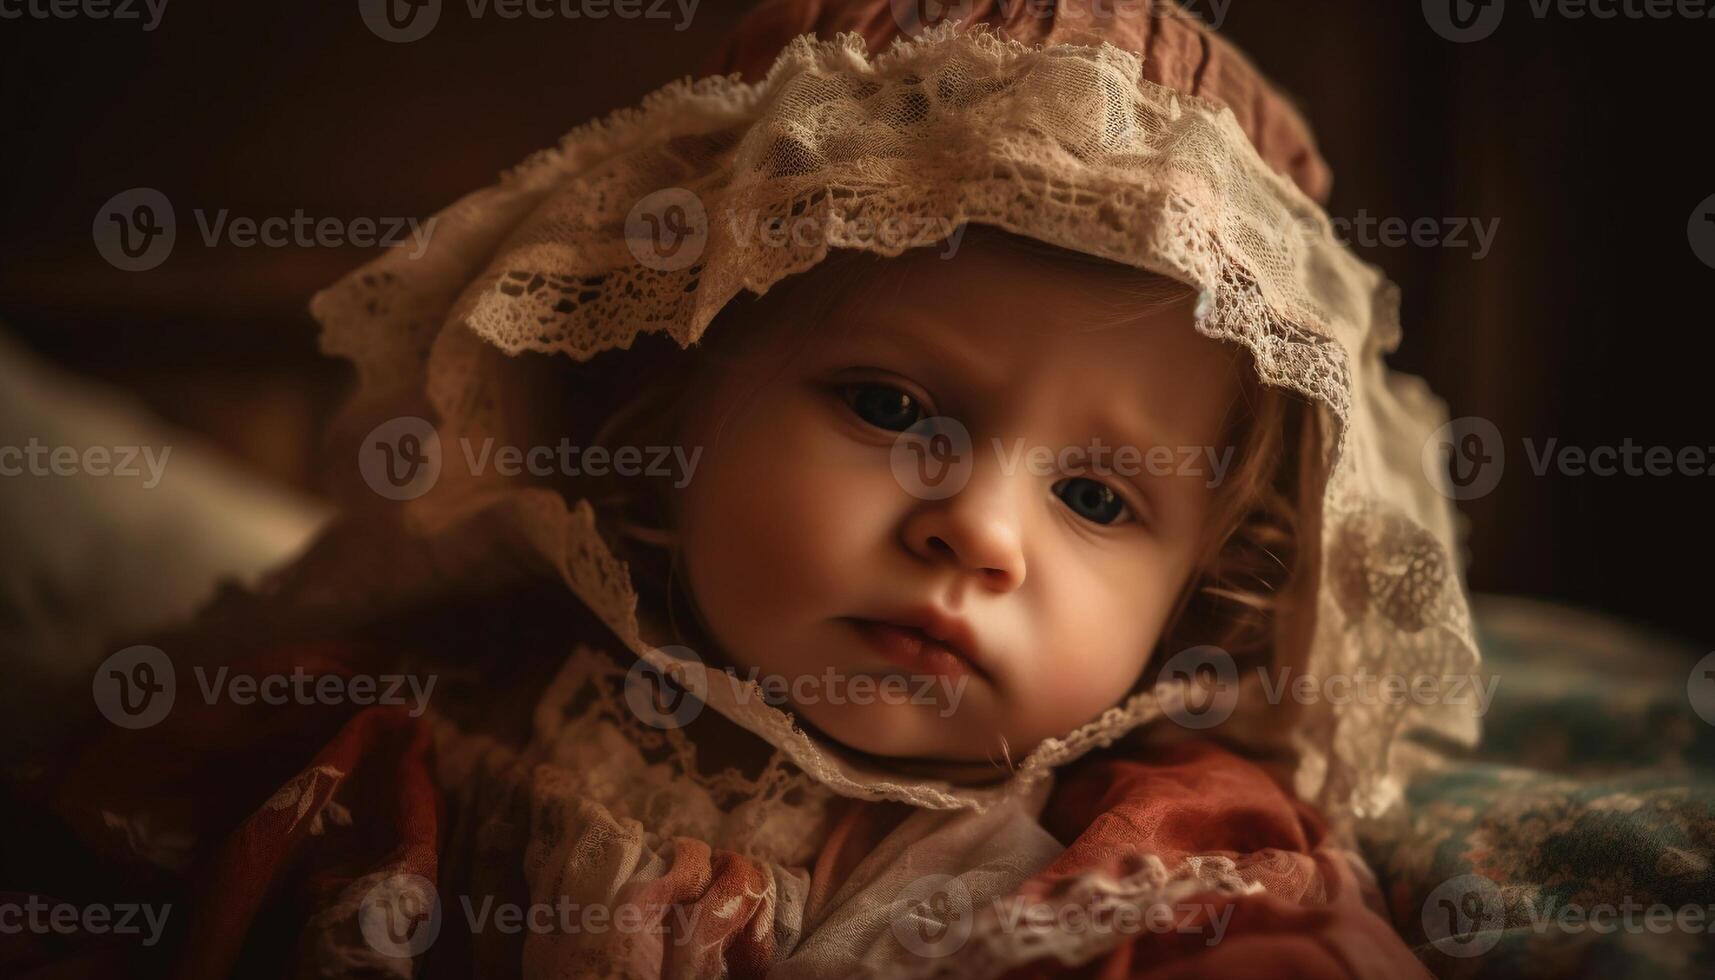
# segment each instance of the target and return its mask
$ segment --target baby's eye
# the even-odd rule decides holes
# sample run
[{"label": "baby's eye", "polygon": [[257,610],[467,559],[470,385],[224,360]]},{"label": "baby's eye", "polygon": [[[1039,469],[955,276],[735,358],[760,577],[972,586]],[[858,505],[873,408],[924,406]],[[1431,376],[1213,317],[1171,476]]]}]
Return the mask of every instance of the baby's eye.
[{"label": "baby's eye", "polygon": [[915,397],[897,387],[876,383],[861,383],[847,386],[845,396],[855,413],[870,424],[891,431],[902,432],[926,417],[921,405]]},{"label": "baby's eye", "polygon": [[1053,490],[1073,511],[1088,520],[1103,525],[1112,524],[1129,515],[1129,509],[1123,500],[1109,487],[1088,478],[1076,477],[1062,480],[1054,485]]}]

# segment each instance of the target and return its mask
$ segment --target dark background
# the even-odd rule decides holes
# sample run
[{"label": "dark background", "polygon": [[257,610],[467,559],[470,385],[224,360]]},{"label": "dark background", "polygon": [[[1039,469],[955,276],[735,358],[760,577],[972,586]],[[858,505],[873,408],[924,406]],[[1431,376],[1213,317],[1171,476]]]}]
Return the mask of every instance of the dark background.
[{"label": "dark background", "polygon": [[[581,122],[696,69],[748,4],[705,0],[684,32],[663,21],[474,20],[453,0],[428,38],[409,44],[384,43],[362,24],[355,0],[281,4],[171,0],[156,31],[134,22],[40,19],[0,20],[0,319],[29,347],[67,368],[128,388],[168,420],[202,433],[258,472],[315,493],[320,428],[352,380],[344,364],[319,357],[307,298],[368,256],[364,249],[204,247],[190,214],[193,207],[240,216],[426,217]],[[1427,377],[1455,414],[1493,419],[1507,443],[1507,474],[1493,493],[1462,505],[1472,522],[1470,580],[1473,589],[1551,595],[1655,623],[1708,645],[1715,476],[1534,476],[1521,441],[1715,447],[1708,379],[1715,349],[1707,300],[1715,274],[1689,247],[1686,224],[1715,186],[1710,160],[1708,55],[1715,46],[1715,20],[1535,18],[1526,0],[1511,0],[1501,27],[1485,40],[1454,44],[1433,33],[1417,0],[1232,1],[1219,27],[1303,104],[1335,173],[1332,215],[1500,221],[1491,253],[1477,261],[1470,247],[1357,247],[1403,287],[1406,339],[1393,365]],[[110,196],[139,185],[163,190],[178,212],[179,238],[171,258],[154,270],[133,274],[110,267],[92,246],[91,221]]]}]

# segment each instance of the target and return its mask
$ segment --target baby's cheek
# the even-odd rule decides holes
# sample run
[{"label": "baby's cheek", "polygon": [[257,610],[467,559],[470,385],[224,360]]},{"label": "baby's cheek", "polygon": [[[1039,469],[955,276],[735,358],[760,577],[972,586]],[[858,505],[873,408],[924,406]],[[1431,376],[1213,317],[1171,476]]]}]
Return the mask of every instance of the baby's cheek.
[{"label": "baby's cheek", "polygon": [[1130,695],[1156,645],[1163,611],[1154,603],[1139,603],[1134,592],[1127,602],[1105,603],[1100,589],[1086,593],[1073,614],[1061,620],[1043,657],[1033,661],[1020,689],[1032,703],[1029,713],[1035,723],[1049,735],[1059,735],[1098,716],[1102,711],[1119,704]]},{"label": "baby's cheek", "polygon": [[1041,715],[1044,726],[1053,734],[1060,734],[1093,718],[1123,700],[1141,667],[1141,659],[1130,651],[1085,647],[1068,650],[1034,672],[1032,691],[1041,692]]},{"label": "baby's cheek", "polygon": [[693,587],[719,637],[736,646],[733,656],[795,662],[808,654],[779,648],[794,645],[792,631],[835,616],[859,612],[880,548],[895,520],[890,510],[901,491],[890,479],[885,459],[841,443],[812,420],[777,411],[768,425],[745,425],[724,433],[718,454],[699,473],[688,514],[697,525],[687,536]]},{"label": "baby's cheek", "polygon": [[841,446],[827,433],[801,423],[773,431],[767,449],[748,460],[740,472],[754,475],[732,490],[730,508],[741,512],[746,533],[767,561],[769,578],[779,587],[808,597],[847,590],[863,580],[866,570],[872,573],[881,547],[895,533],[900,488],[891,480],[885,458],[862,447]]}]

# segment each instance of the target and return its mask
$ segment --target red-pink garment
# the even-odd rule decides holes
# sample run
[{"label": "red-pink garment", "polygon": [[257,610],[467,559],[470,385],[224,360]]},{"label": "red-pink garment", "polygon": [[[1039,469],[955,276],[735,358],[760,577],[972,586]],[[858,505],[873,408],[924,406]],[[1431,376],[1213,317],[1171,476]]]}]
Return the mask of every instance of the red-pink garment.
[{"label": "red-pink garment", "polygon": [[[151,950],[115,943],[111,937],[77,937],[48,946],[26,936],[0,936],[0,975],[104,978],[122,972],[195,978],[299,974],[305,942],[297,938],[278,959],[264,954],[309,928],[360,942],[354,917],[324,915],[351,883],[377,873],[411,873],[435,883],[447,837],[446,788],[434,784],[428,722],[397,707],[257,707],[202,703],[182,673],[180,699],[166,722],[141,732],[106,728],[61,771],[38,783],[38,802],[66,823],[95,858],[141,882],[151,864],[169,863],[172,842],[194,840],[183,877],[159,876],[150,899],[175,903],[167,940]],[[1174,907],[1190,917],[1233,907],[1221,941],[1210,946],[1204,932],[1147,932],[1074,969],[1051,960],[1023,965],[1012,976],[1162,976],[1413,977],[1427,975],[1386,922],[1367,906],[1354,871],[1324,840],[1322,822],[1253,764],[1213,744],[1186,742],[1141,759],[1095,753],[1063,768],[1041,819],[1045,828],[1068,847],[1017,891],[1024,898],[1047,899],[1063,879],[1098,868],[1121,877],[1152,854],[1171,868],[1189,856],[1225,856],[1260,894],[1208,894]],[[750,858],[683,837],[672,839],[670,868],[615,900],[711,913],[681,916],[696,932],[667,955],[713,955],[731,976],[756,978],[781,957],[763,884],[769,873]],[[903,804],[848,801],[811,869],[813,908],[910,809]],[[492,935],[457,935],[463,918],[448,912],[433,951],[434,975],[516,974],[516,949]],[[327,646],[288,648],[231,668],[234,673],[358,673],[374,662],[366,648]]]},{"label": "red-pink garment", "polygon": [[[1141,55],[1144,79],[1229,107],[1262,159],[1320,204],[1327,204],[1332,182],[1332,171],[1317,149],[1311,129],[1294,105],[1241,51],[1170,0],[971,0],[953,7],[968,14],[960,23],[989,25],[1023,44],[1103,41]],[[765,0],[747,17],[705,67],[705,74],[739,73],[752,82],[761,78],[788,40],[810,32],[826,40],[845,32],[860,34],[873,54],[881,51],[904,33],[904,20],[896,14],[916,6],[915,0]]]}]

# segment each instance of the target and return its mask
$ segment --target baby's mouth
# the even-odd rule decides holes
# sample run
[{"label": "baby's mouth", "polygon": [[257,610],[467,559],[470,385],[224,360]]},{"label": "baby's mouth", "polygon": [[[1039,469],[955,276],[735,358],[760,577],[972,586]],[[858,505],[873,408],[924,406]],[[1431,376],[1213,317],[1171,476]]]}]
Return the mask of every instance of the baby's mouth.
[{"label": "baby's mouth", "polygon": [[988,674],[957,639],[942,639],[931,635],[923,628],[905,623],[845,616],[842,620],[851,625],[863,640],[884,659],[917,674],[957,678],[976,675],[989,680]]}]

